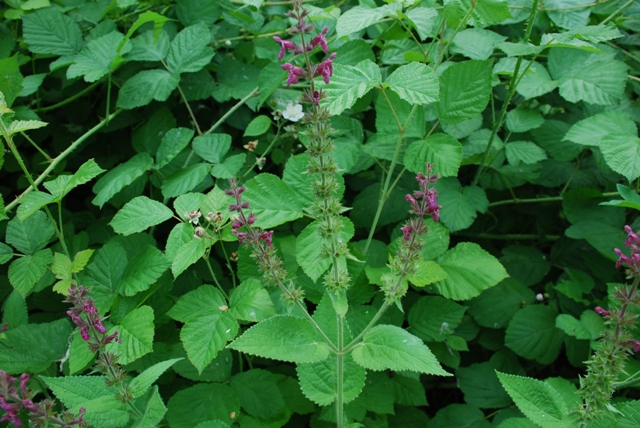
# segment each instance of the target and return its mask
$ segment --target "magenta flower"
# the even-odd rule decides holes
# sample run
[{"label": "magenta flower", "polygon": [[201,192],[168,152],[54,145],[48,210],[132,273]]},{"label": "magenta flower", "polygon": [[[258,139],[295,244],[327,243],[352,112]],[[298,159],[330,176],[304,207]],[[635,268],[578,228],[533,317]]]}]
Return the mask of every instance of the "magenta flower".
[{"label": "magenta flower", "polygon": [[329,28],[325,26],[320,34],[319,34],[311,40],[310,46],[315,47],[318,45],[320,45],[325,54],[328,53],[328,47],[327,42],[325,36]]},{"label": "magenta flower", "polygon": [[273,37],[275,41],[281,44],[281,48],[278,56],[278,60],[281,60],[287,50],[294,53],[300,53],[301,51],[300,47],[299,47],[293,42],[288,40],[284,40],[277,36]]},{"label": "magenta flower", "polygon": [[287,86],[289,86],[293,83],[298,83],[300,77],[304,76],[305,72],[302,68],[295,66],[289,63],[286,63],[281,66],[283,69],[288,71]]},{"label": "magenta flower", "polygon": [[604,316],[609,316],[611,315],[610,312],[601,307],[597,306],[594,310],[597,314]]},{"label": "magenta flower", "polygon": [[640,244],[640,237],[633,231],[631,227],[627,225],[624,229],[627,234],[628,235],[624,245],[630,247],[631,251],[630,256],[625,255],[620,249],[616,248],[614,250],[619,258],[616,264],[616,268],[619,268],[623,263],[629,268],[625,271],[629,275],[636,275],[640,274],[640,249],[638,245]]},{"label": "magenta flower", "polygon": [[331,76],[332,76],[333,70],[332,62],[336,55],[334,51],[329,58],[321,62],[317,67],[315,71],[314,77],[321,76],[323,77],[326,84],[328,84]]}]

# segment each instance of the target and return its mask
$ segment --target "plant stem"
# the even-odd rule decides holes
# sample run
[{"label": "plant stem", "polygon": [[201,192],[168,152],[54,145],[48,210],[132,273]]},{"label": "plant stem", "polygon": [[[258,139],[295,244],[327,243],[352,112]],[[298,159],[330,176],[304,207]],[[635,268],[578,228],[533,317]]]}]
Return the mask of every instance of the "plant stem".
[{"label": "plant stem", "polygon": [[210,129],[206,131],[203,135],[206,135],[213,132],[219,126],[232,114],[240,107],[246,103],[249,99],[256,95],[259,91],[259,87],[255,87],[253,90],[237,103],[230,109],[215,123],[214,123]]},{"label": "plant stem", "polygon": [[[506,115],[506,112],[511,100],[515,93],[519,79],[519,72],[523,57],[519,56],[517,60],[513,74],[510,80],[508,93],[504,101],[497,120],[494,124],[491,135],[487,144],[482,160],[471,185],[475,186],[478,182],[486,165],[492,145],[498,131],[501,127]],[[525,32],[524,42],[528,42],[531,34],[537,13],[539,0],[533,0],[532,10]]]},{"label": "plant stem", "polygon": [[635,0],[629,0],[610,15],[604,20],[600,23],[600,25],[604,25],[614,18],[614,17],[632,4],[633,4]]},{"label": "plant stem", "polygon": [[35,112],[45,112],[53,110],[66,105],[85,95],[93,90],[97,86],[101,83],[98,81],[89,86],[83,90],[72,96],[60,102],[50,106],[44,107],[40,107],[33,110]]},{"label": "plant stem", "polygon": [[44,156],[47,161],[51,162],[52,158],[42,149],[23,131],[19,133],[39,152]]},{"label": "plant stem", "polygon": [[[228,295],[221,286],[217,278],[212,269],[209,259],[209,253],[207,253],[203,258],[207,266],[211,276],[215,284],[218,289],[228,301],[229,298]],[[210,252],[210,247],[209,250]]]},{"label": "plant stem", "polygon": [[[74,150],[87,139],[98,131],[107,124],[107,122],[115,117],[124,110],[117,110],[88,131],[71,144],[68,148],[53,159],[50,164],[34,181],[35,186],[41,184],[57,166],[61,162]],[[12,209],[19,203],[20,199],[33,189],[29,187],[13,201],[6,205],[5,212],[8,212]]]},{"label": "plant stem", "polygon": [[336,395],[335,400],[336,406],[337,428],[343,428],[344,424],[344,387],[343,383],[344,377],[344,358],[345,354],[343,350],[344,334],[344,318],[337,314],[336,313],[337,331],[337,347],[338,349],[336,355]]},{"label": "plant stem", "polygon": [[[563,200],[563,196],[555,196],[551,197],[534,198],[522,199],[515,199],[499,201],[490,203],[488,206],[489,207],[504,205],[517,204],[547,202],[555,202]],[[605,192],[600,196],[607,197],[617,196],[620,194],[617,192]]]}]

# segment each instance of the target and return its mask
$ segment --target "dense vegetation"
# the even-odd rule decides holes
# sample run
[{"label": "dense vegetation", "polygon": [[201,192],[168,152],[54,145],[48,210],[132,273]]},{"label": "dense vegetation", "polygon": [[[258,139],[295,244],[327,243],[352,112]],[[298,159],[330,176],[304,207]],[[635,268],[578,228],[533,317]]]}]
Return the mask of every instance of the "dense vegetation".
[{"label": "dense vegetation", "polygon": [[640,4],[631,0],[443,0],[325,0],[297,2],[252,0],[8,0],[1,8],[0,39],[0,299],[3,303],[0,343],[0,425],[92,426],[102,428],[171,426],[176,428],[267,427],[632,427],[640,425],[640,406],[635,388],[640,367],[633,354],[640,350],[635,324],[640,261],[639,182]]}]

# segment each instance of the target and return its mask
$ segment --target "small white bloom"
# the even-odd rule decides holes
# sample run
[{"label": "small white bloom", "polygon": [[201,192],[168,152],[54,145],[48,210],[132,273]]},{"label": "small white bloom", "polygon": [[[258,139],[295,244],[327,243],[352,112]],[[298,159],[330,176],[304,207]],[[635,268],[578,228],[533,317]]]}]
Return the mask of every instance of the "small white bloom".
[{"label": "small white bloom", "polygon": [[543,301],[544,299],[544,295],[540,293],[539,292],[536,296],[536,300],[539,301]]},{"label": "small white bloom", "polygon": [[304,117],[303,108],[301,104],[296,104],[288,103],[285,109],[282,113],[283,117],[293,122],[297,122]]},{"label": "small white bloom", "polygon": [[231,46],[231,44],[232,44],[230,40],[227,40],[224,42],[226,46]]}]

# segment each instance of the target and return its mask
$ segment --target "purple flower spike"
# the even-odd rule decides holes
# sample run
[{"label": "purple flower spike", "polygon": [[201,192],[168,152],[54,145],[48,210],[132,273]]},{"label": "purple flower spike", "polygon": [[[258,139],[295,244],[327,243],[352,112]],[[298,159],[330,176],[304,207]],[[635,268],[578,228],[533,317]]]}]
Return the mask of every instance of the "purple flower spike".
[{"label": "purple flower spike", "polygon": [[275,36],[274,35],[274,40],[282,45],[278,56],[278,60],[282,59],[286,51],[288,50],[291,52],[298,53],[302,50],[293,42],[288,40],[284,40],[279,37]]},{"label": "purple flower spike", "polygon": [[293,83],[298,83],[300,77],[302,77],[305,73],[303,69],[299,67],[293,65],[289,63],[286,63],[281,66],[283,69],[288,71],[287,86],[289,86]]},{"label": "purple flower spike", "polygon": [[319,34],[311,40],[311,46],[315,47],[318,45],[320,45],[325,54],[328,53],[328,47],[327,42],[325,36],[329,28],[325,26],[320,34]]},{"label": "purple flower spike", "polygon": [[328,84],[333,72],[333,67],[332,62],[336,55],[334,51],[329,58],[320,63],[317,67],[314,77],[319,76],[323,77],[326,84]]}]

